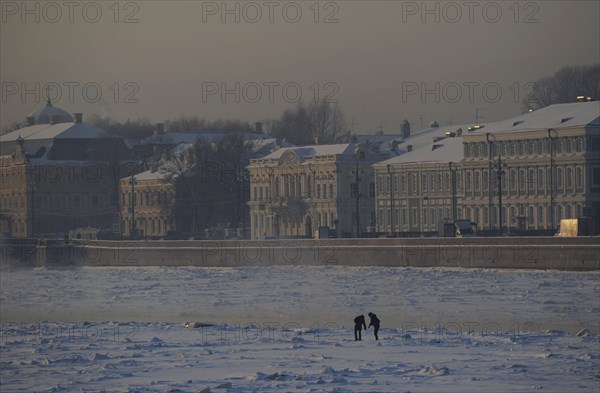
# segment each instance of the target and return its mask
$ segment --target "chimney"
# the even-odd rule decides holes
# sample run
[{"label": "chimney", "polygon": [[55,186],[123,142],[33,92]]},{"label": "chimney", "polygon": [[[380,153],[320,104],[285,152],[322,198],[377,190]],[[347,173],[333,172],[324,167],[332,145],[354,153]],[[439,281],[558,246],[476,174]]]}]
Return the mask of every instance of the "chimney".
[{"label": "chimney", "polygon": [[155,135],[165,134],[164,133],[164,123],[156,123],[155,126]]},{"label": "chimney", "polygon": [[463,132],[462,128],[458,128],[456,131],[456,135],[457,137],[461,137],[462,136],[462,132]]},{"label": "chimney", "polygon": [[390,150],[395,151],[397,150],[398,146],[398,141],[394,139],[395,140],[391,140],[389,143]]},{"label": "chimney", "polygon": [[26,118],[26,126],[31,126],[35,125],[35,117],[33,116],[29,116],[27,117]]},{"label": "chimney", "polygon": [[404,120],[401,125],[401,137],[404,139],[408,139],[406,138],[410,137],[410,124],[407,119],[404,119]]},{"label": "chimney", "polygon": [[408,145],[406,146],[407,152],[411,152],[413,151],[413,147],[412,145]]},{"label": "chimney", "polygon": [[59,116],[57,115],[50,115],[50,124],[53,125],[58,123],[59,121]]},{"label": "chimney", "polygon": [[258,133],[263,133],[263,126],[261,122],[256,122],[255,125],[255,132]]},{"label": "chimney", "polygon": [[82,123],[83,121],[83,113],[73,113],[74,123]]},{"label": "chimney", "polygon": [[433,128],[439,128],[439,123],[437,121],[433,121],[430,123],[430,127]]}]

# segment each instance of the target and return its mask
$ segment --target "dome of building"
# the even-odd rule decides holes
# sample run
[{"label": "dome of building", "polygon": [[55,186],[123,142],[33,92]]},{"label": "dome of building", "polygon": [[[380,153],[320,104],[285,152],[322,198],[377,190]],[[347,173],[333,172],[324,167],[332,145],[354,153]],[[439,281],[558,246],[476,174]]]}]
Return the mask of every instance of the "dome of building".
[{"label": "dome of building", "polygon": [[29,114],[27,118],[34,118],[35,124],[50,124],[51,122],[56,123],[63,123],[72,122],[73,118],[71,114],[57,107],[53,106],[49,98],[45,106],[34,111]]}]

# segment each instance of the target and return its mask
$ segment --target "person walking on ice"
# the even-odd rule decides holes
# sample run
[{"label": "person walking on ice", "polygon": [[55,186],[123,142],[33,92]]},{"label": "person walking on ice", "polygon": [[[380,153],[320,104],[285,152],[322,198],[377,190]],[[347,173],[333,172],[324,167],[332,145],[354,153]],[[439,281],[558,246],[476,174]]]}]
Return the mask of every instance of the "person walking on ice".
[{"label": "person walking on ice", "polygon": [[362,315],[358,316],[354,319],[354,329],[355,341],[361,341],[362,337],[361,336],[362,328],[364,327],[365,331],[367,329],[364,315],[360,314]]},{"label": "person walking on ice", "polygon": [[378,340],[378,333],[380,326],[380,321],[374,313],[369,312],[368,314],[370,318],[370,322],[369,327],[373,326],[374,328],[374,335],[376,340]]}]

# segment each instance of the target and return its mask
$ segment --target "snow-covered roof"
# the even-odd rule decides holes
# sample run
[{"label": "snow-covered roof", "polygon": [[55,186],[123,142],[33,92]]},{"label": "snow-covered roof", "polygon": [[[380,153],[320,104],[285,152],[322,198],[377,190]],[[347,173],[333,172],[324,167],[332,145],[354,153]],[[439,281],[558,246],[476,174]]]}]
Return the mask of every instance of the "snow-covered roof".
[{"label": "snow-covered roof", "polygon": [[282,155],[288,151],[292,151],[299,157],[304,158],[337,155],[354,155],[356,144],[352,143],[348,143],[344,144],[319,145],[295,147],[281,148],[263,158],[267,160],[271,159],[276,160],[280,159]]},{"label": "snow-covered roof", "polygon": [[378,144],[388,143],[393,140],[400,142],[402,139],[402,135],[391,135],[363,134],[359,134],[354,137],[357,143],[368,141],[371,143]]},{"label": "snow-covered roof", "polygon": [[409,144],[412,147],[412,151],[417,150],[423,147],[429,147],[432,143],[434,137],[441,137],[445,136],[446,132],[452,132],[458,135],[458,133],[466,134],[469,125],[453,125],[449,126],[444,126],[428,128],[423,130],[412,133],[406,140],[399,144],[398,149],[401,154],[407,153]]},{"label": "snow-covered roof", "polygon": [[584,127],[600,127],[600,101],[594,101],[590,102],[583,102],[559,104],[552,105],[508,119],[493,123],[488,124],[483,128],[468,134],[475,135],[479,135],[489,133],[506,133],[553,129]]},{"label": "snow-covered roof", "polygon": [[459,162],[464,158],[463,137],[446,137],[435,142],[431,141],[429,145],[421,146],[419,148],[373,165],[376,167],[386,167],[388,164],[393,165],[411,163],[438,163]]},{"label": "snow-covered roof", "polygon": [[80,139],[89,138],[94,139],[110,137],[105,130],[98,128],[86,123],[78,123],[70,122],[68,123],[46,124],[38,124],[22,128],[0,136],[0,142],[14,142],[20,137],[26,141],[31,140],[62,139]]},{"label": "snow-covered roof", "polygon": [[29,114],[28,117],[35,117],[35,124],[49,124],[51,120],[51,116],[54,116],[57,123],[70,122],[74,121],[72,115],[60,108],[53,106],[49,99],[45,106],[37,109]]},{"label": "snow-covered roof", "polygon": [[[134,175],[134,178],[139,181],[148,180],[165,180],[171,177],[177,177],[177,174],[172,171],[165,170],[164,168],[159,168],[156,170],[148,170]],[[124,179],[131,178],[129,177],[131,176],[123,178]]]}]

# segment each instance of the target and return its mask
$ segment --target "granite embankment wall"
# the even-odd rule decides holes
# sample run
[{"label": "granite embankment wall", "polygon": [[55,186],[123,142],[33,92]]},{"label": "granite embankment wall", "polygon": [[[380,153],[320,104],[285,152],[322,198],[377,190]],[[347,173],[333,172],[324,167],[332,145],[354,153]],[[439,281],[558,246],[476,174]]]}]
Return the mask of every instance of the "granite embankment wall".
[{"label": "granite embankment wall", "polygon": [[600,237],[565,238],[539,237],[503,237],[499,238],[469,238],[361,239],[230,241],[76,241],[68,243],[51,240],[23,241],[5,241],[0,245],[3,264],[34,266],[208,266],[327,265],[354,266],[395,266],[542,269],[581,270],[600,270]]}]

